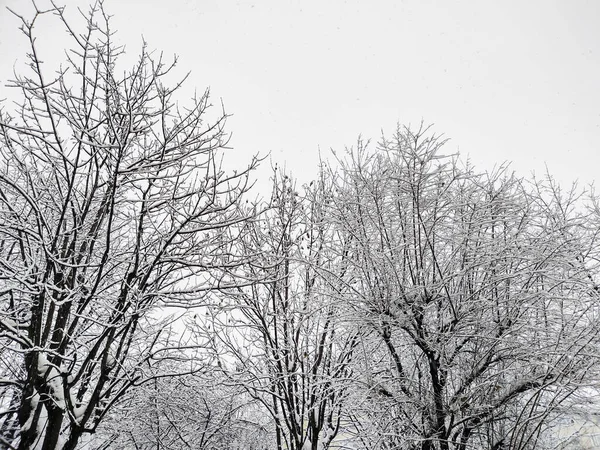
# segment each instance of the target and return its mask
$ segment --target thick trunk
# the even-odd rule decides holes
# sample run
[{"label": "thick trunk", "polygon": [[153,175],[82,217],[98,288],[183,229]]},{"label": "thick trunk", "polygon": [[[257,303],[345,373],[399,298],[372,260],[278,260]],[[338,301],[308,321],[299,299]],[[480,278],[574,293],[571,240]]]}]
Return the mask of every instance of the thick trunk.
[{"label": "thick trunk", "polygon": [[440,450],[449,450],[448,435],[445,425],[445,420],[446,416],[445,412],[443,390],[444,392],[445,379],[441,373],[438,360],[436,357],[435,353],[429,350],[426,353],[429,363],[429,369],[433,390],[434,406],[435,412],[434,410],[433,424],[434,432],[433,436],[438,440]]},{"label": "thick trunk", "polygon": [[316,427],[312,427],[310,435],[311,439],[311,450],[319,450],[319,434],[320,430]]},{"label": "thick trunk", "polygon": [[76,447],[78,443],[82,433],[78,430],[71,430],[70,436],[69,437],[62,449],[63,450],[74,450]]},{"label": "thick trunk", "polygon": [[42,450],[56,450],[62,426],[64,412],[56,406],[47,404],[46,408],[48,411],[48,420],[45,429],[45,433]]},{"label": "thick trunk", "polygon": [[[56,450],[60,444],[61,431],[65,417],[65,412],[56,405],[49,403],[52,400],[39,401],[39,396],[29,383],[23,391],[23,398],[19,412],[19,422],[21,429],[18,450],[30,450],[37,448],[44,450]],[[82,434],[82,429],[78,428],[69,428],[66,433],[62,436],[64,443],[60,446],[61,450],[74,450],[76,447]]]},{"label": "thick trunk", "polygon": [[39,397],[34,388],[32,383],[28,382],[22,392],[22,400],[18,415],[20,428],[21,428],[19,445],[18,450],[28,450],[34,447],[38,436],[37,425],[40,419],[42,405],[38,401]]}]

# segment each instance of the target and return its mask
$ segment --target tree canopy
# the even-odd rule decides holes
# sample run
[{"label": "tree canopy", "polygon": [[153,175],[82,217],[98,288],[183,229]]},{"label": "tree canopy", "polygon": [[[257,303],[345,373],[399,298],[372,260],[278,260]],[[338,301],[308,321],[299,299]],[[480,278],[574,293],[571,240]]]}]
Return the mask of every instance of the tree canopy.
[{"label": "tree canopy", "polygon": [[[4,449],[159,448],[316,450],[339,448],[438,450],[566,448],[573,441],[560,423],[594,407],[598,379],[599,303],[597,238],[600,228],[600,206],[592,189],[563,188],[549,175],[541,179],[517,177],[506,164],[483,172],[448,150],[447,142],[429,127],[400,127],[374,145],[363,141],[321,163],[312,181],[300,187],[290,173],[273,167],[270,193],[253,192],[251,173],[260,160],[249,154],[246,169],[228,172],[220,164],[229,147],[225,110],[212,107],[208,91],[180,104],[182,80],[172,82],[174,65],[144,48],[128,72],[116,68],[124,51],[114,41],[109,18],[100,2],[92,6],[81,23],[72,23],[57,5],[20,19],[23,34],[29,43],[28,65],[8,86],[21,100],[0,110],[0,440]],[[46,15],[61,23],[72,41],[59,72],[47,71],[36,43],[35,23]]]}]

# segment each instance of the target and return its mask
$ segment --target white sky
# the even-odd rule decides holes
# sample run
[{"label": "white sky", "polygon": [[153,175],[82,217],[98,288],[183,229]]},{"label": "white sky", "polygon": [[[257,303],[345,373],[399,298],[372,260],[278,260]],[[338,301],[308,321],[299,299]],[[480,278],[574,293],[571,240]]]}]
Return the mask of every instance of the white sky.
[{"label": "white sky", "polygon": [[[222,98],[228,113],[234,113],[227,127],[234,134],[229,158],[238,164],[249,159],[251,154],[272,152],[272,160],[286,166],[305,181],[314,173],[319,151],[327,157],[330,148],[340,150],[353,144],[359,134],[377,141],[382,130],[391,135],[397,123],[418,125],[421,120],[434,124],[434,130],[450,138],[445,152],[467,154],[482,170],[507,159],[520,174],[543,172],[545,162],[560,181],[594,182],[600,161],[600,5],[599,0],[408,1],[274,0],[236,1],[222,0],[105,0],[106,9],[113,15],[117,38],[133,56],[140,50],[142,34],[150,47],[179,56],[179,74],[192,70],[187,86],[201,91],[210,86],[215,104]],[[15,64],[24,61],[25,41],[16,29],[18,21],[2,7],[0,18],[0,99],[8,96],[4,85]],[[61,28],[44,28],[44,47],[50,58],[60,57]],[[31,8],[27,0],[0,0],[0,4],[26,13]],[[73,14],[86,1],[64,1]]]}]

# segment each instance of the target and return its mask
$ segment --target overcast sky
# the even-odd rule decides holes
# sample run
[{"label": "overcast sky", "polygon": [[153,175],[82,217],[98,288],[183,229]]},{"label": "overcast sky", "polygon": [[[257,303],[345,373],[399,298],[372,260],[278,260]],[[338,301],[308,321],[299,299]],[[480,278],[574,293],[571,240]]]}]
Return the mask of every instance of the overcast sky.
[{"label": "overcast sky", "polygon": [[[564,183],[577,178],[586,183],[596,180],[600,163],[600,0],[433,1],[266,0],[246,1],[210,0],[105,0],[106,9],[113,15],[117,38],[133,56],[140,49],[143,35],[150,47],[180,56],[178,69],[182,75],[191,70],[188,86],[202,91],[208,86],[216,103],[222,99],[231,118],[228,128],[233,134],[231,158],[238,162],[255,153],[272,152],[272,158],[306,180],[314,173],[319,151],[326,157],[330,148],[340,150],[353,144],[359,134],[376,141],[383,131],[391,135],[397,123],[418,125],[423,120],[450,139],[445,152],[459,152],[482,168],[490,168],[496,163],[509,160],[520,174],[544,172],[544,163]],[[16,29],[18,21],[3,8],[0,14],[0,81],[2,85],[23,59],[26,44]],[[59,58],[62,32],[48,20],[44,33],[49,58]],[[0,0],[1,4],[25,13],[30,9],[27,0]],[[64,1],[71,12],[87,2]],[[0,98],[7,96],[5,87],[1,87]]]}]

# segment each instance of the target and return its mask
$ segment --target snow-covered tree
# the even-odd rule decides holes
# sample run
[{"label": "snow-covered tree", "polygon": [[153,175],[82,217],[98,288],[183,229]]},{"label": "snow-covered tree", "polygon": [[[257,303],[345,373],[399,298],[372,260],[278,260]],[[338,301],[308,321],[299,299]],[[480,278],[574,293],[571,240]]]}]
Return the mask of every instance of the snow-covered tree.
[{"label": "snow-covered tree", "polygon": [[341,171],[336,183],[336,223],[352,244],[346,259],[353,274],[354,298],[349,298],[360,322],[370,327],[362,379],[369,390],[353,421],[366,448],[446,449],[514,449],[537,448],[539,436],[557,410],[588,382],[598,359],[598,293],[586,255],[593,249],[588,226],[589,214],[578,203],[576,194],[561,195],[552,181],[526,183],[502,167],[491,173],[478,174],[455,158],[441,156],[442,141],[424,130],[399,129],[392,140],[384,139],[376,151],[371,151],[362,143],[345,158],[340,158]]},{"label": "snow-covered tree", "polygon": [[[253,399],[237,386],[232,385],[217,372],[207,367],[205,371],[178,377],[157,377],[139,389],[133,390],[113,409],[84,448],[89,449],[115,448],[124,449],[168,449],[173,450],[194,448],[200,450],[265,450],[268,437],[268,419]],[[161,372],[177,372],[177,367],[168,368],[162,367]],[[172,361],[162,365],[177,366]]]},{"label": "snow-covered tree", "polygon": [[[160,311],[161,306],[189,306],[200,303],[206,293],[234,282],[225,272],[240,262],[231,250],[240,223],[247,219],[239,204],[248,187],[248,174],[257,162],[253,159],[247,169],[228,176],[220,167],[221,155],[227,144],[224,112],[210,119],[208,92],[193,98],[186,107],[175,102],[182,83],[171,83],[173,65],[143,49],[130,71],[120,67],[121,48],[115,45],[109,19],[99,2],[85,15],[82,30],[64,16],[64,8],[37,9],[32,18],[20,17],[22,31],[30,46],[26,71],[16,74],[11,86],[20,99],[16,108],[5,106],[0,113],[0,258],[1,422],[4,444],[19,448],[74,449],[85,433],[93,433],[110,409],[130,390],[146,384],[158,373],[152,368],[164,358],[187,356],[177,330]],[[72,43],[58,72],[52,72],[39,50],[35,25],[47,18],[61,21]],[[196,370],[193,366],[183,365],[183,372]]]},{"label": "snow-covered tree", "polygon": [[337,242],[327,218],[327,212],[332,196],[325,177],[300,190],[288,175],[275,169],[272,194],[268,206],[258,220],[247,224],[251,229],[243,243],[243,254],[256,255],[244,269],[247,279],[262,281],[230,292],[220,297],[222,303],[207,311],[203,326],[204,338],[211,343],[215,356],[231,381],[243,387],[251,396],[259,401],[271,417],[272,449],[327,449],[343,427],[352,372],[350,364],[358,343],[358,333],[345,324],[347,308],[338,301],[347,286],[339,281],[344,277],[343,261],[338,250],[342,244]]}]

